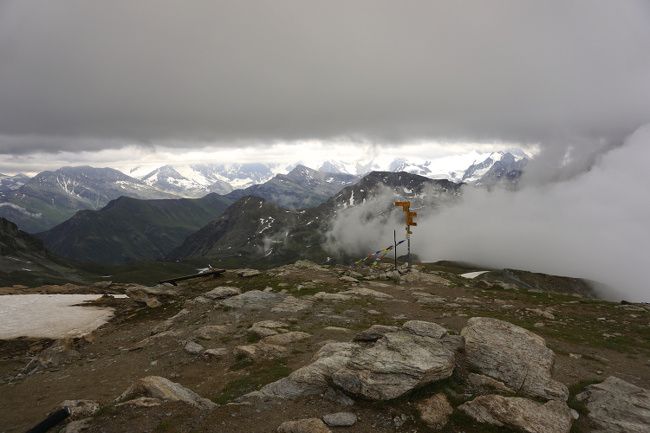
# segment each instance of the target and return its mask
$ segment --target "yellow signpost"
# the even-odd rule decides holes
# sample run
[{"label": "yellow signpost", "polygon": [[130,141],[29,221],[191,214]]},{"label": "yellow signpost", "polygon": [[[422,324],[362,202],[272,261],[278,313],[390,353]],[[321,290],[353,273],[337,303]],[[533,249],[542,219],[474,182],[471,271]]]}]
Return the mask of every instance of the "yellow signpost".
[{"label": "yellow signpost", "polygon": [[410,212],[410,207],[411,203],[407,201],[405,202],[395,202],[395,206],[401,206],[406,214],[406,235],[408,250],[408,269],[410,270],[411,265],[410,252],[410,235],[413,233],[410,229],[411,226],[417,226],[417,223],[413,221],[413,218],[417,217],[417,212]]}]

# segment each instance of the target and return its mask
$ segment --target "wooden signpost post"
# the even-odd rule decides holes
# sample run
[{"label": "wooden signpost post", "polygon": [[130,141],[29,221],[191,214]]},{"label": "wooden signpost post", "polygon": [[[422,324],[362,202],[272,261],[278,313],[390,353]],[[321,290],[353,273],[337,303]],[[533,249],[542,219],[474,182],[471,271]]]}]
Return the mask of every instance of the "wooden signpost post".
[{"label": "wooden signpost post", "polygon": [[410,249],[410,235],[413,233],[410,229],[411,226],[418,226],[413,220],[414,217],[417,217],[417,212],[410,212],[410,202],[395,202],[395,206],[401,206],[406,213],[406,235],[408,250],[408,257],[407,266],[410,271],[411,266]]}]

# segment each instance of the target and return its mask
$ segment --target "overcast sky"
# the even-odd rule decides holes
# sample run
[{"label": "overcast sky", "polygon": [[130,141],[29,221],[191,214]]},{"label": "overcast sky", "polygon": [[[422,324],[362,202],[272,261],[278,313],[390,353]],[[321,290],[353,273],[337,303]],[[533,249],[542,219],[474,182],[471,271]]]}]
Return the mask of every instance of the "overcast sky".
[{"label": "overcast sky", "polygon": [[316,155],[342,159],[372,158],[387,153],[427,158],[495,147],[535,148],[537,156],[526,172],[518,193],[468,194],[462,205],[427,221],[445,233],[428,230],[428,258],[464,257],[498,266],[521,266],[620,284],[624,293],[649,301],[646,286],[650,212],[647,196],[650,125],[650,3],[646,0],[474,0],[227,1],[155,0],[68,1],[0,0],[0,173],[35,172],[67,165],[122,166],[128,163],[294,160]]},{"label": "overcast sky", "polygon": [[430,143],[435,155],[462,143],[513,143],[563,148],[568,142],[579,141],[592,149],[619,142],[650,118],[650,2],[629,0],[459,1],[232,1],[103,1],[0,1],[0,171],[37,171],[38,164],[91,163],[96,166],[113,165],[130,158],[155,159],[163,155],[205,151],[218,158],[239,158],[241,148],[260,159],[300,145],[302,154],[342,142],[347,153],[377,151],[415,143]]}]

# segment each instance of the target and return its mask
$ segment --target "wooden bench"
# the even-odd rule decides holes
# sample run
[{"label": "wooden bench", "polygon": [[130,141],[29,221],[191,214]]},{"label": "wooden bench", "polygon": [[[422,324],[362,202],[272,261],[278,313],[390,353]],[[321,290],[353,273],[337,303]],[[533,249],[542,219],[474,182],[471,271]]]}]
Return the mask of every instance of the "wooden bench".
[{"label": "wooden bench", "polygon": [[159,282],[160,284],[169,283],[176,286],[176,282],[190,279],[203,277],[210,276],[216,277],[224,273],[225,273],[225,269],[211,269],[211,270],[200,273],[189,275],[182,276],[160,281]]}]

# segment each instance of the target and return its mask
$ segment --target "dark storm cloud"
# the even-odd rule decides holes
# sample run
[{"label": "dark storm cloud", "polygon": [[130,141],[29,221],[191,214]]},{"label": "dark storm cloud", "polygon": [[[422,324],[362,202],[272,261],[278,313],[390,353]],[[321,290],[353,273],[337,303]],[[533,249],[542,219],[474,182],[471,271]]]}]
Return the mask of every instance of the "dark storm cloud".
[{"label": "dark storm cloud", "polygon": [[[19,0],[0,4],[0,153],[54,150],[70,136],[87,149],[118,145],[122,139],[146,142],[207,140],[228,144],[236,140],[265,142],[306,138],[327,139],[340,136],[368,137],[376,141],[406,141],[412,138],[495,139],[535,141],[567,136],[620,138],[648,120],[650,107],[650,15],[648,4],[640,1],[496,1],[488,2],[446,1],[260,2],[238,1],[117,1],[104,2]],[[84,137],[117,139],[88,141]]]}]

